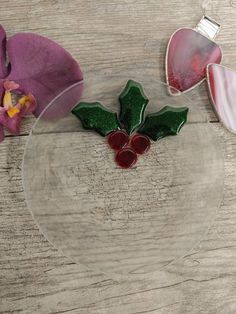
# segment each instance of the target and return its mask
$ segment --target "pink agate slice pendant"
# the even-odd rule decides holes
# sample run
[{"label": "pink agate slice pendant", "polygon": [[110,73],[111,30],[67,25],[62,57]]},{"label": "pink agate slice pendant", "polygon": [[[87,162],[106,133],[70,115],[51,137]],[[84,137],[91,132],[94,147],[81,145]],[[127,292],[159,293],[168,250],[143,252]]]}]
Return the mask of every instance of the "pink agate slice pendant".
[{"label": "pink agate slice pendant", "polygon": [[206,68],[209,63],[215,63],[220,64],[222,59],[222,53],[221,49],[213,40],[220,30],[220,24],[219,24],[205,15],[195,29],[187,28],[181,28],[174,33],[170,39],[167,50],[166,59],[166,76],[167,84],[174,89],[169,89],[170,93],[177,96],[179,91],[183,93],[191,90],[203,81],[206,77]]},{"label": "pink agate slice pendant", "polygon": [[207,79],[211,98],[213,106],[217,115],[219,119],[226,128],[232,133],[236,134],[236,72],[233,71],[223,66],[215,64],[209,64],[207,68]]}]

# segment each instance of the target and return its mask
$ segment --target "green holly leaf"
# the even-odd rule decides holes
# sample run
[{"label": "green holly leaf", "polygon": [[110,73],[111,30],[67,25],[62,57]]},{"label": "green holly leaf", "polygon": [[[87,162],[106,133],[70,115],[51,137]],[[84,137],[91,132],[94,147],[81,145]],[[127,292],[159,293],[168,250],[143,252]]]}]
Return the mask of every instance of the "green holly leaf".
[{"label": "green holly leaf", "polygon": [[167,136],[172,135],[177,135],[187,120],[188,109],[187,107],[177,108],[167,106],[163,108],[163,109],[156,113],[147,115],[147,116],[143,125],[138,131],[140,133],[149,136],[152,140],[156,141]]},{"label": "green holly leaf", "polygon": [[139,83],[132,80],[129,80],[124,90],[121,94],[119,98],[121,108],[120,109],[120,113],[119,117],[120,121],[123,125],[129,135],[137,128],[143,123],[145,109],[149,101],[144,92],[141,85]]},{"label": "green holly leaf", "polygon": [[106,136],[113,131],[117,130],[120,128],[118,118],[116,113],[110,111],[103,106],[98,102],[93,103],[89,103],[81,102],[72,110],[72,112],[81,122],[84,128],[90,130],[94,130],[104,137]]}]

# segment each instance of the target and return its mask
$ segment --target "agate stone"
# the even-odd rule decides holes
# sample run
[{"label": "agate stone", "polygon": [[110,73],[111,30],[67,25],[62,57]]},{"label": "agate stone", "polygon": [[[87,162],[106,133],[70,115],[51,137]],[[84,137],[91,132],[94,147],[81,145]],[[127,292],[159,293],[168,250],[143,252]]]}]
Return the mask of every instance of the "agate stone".
[{"label": "agate stone", "polygon": [[[216,43],[194,30],[187,28],[183,28],[176,31],[171,38],[168,46],[166,62],[166,67],[167,83],[172,87],[181,92],[186,92],[206,78],[206,68],[209,63],[220,63],[222,59],[222,52],[220,48]],[[170,93],[176,93],[175,89],[170,89]]]},{"label": "agate stone", "polygon": [[236,76],[236,72],[233,71],[223,66],[218,65],[214,64],[210,64],[208,67],[208,83],[210,91],[213,106],[220,120],[227,129],[233,133],[236,133]]}]

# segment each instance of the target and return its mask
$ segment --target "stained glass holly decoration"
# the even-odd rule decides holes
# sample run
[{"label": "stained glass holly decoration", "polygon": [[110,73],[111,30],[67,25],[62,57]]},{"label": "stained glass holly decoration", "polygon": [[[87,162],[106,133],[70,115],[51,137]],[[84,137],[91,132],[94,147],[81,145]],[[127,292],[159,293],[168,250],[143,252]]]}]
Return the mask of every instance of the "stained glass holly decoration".
[{"label": "stained glass holly decoration", "polygon": [[107,138],[108,145],[116,152],[115,159],[116,163],[122,168],[130,168],[134,166],[138,160],[138,156],[147,153],[151,146],[151,141],[157,141],[167,136],[178,134],[187,120],[188,108],[184,107],[178,108],[167,106],[155,113],[149,114],[145,116],[145,110],[149,102],[149,100],[145,94],[141,84],[130,79],[119,98],[120,106],[120,113],[118,114],[109,110],[98,102],[91,103],[81,102],[71,111],[81,122],[84,129],[93,130]]}]

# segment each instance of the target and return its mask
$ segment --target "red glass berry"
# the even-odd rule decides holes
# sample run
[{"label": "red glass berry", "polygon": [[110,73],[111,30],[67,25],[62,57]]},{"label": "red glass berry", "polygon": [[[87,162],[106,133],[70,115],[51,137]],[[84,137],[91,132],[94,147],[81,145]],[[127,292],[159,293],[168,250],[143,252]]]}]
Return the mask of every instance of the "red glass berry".
[{"label": "red glass berry", "polygon": [[138,158],[137,155],[132,149],[128,148],[124,148],[118,152],[115,159],[117,164],[122,168],[126,168],[124,169],[130,168],[136,164]]},{"label": "red glass berry", "polygon": [[108,143],[111,148],[117,151],[118,151],[123,148],[128,144],[129,140],[129,136],[126,132],[118,130],[111,133],[108,137]]},{"label": "red glass berry", "polygon": [[132,137],[130,144],[132,148],[136,153],[141,155],[142,154],[146,153],[150,148],[151,144],[150,139],[146,136],[141,135],[137,134]]}]

